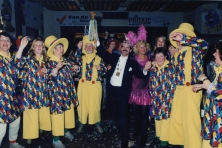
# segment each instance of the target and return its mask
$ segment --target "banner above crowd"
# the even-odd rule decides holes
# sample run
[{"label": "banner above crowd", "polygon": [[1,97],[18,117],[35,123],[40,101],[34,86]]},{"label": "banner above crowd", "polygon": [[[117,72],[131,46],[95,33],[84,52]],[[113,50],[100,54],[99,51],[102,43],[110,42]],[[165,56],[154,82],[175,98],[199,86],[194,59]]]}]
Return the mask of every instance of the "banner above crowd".
[{"label": "banner above crowd", "polygon": [[[121,16],[121,12],[116,13],[114,12],[115,14],[104,12],[96,12],[96,19],[99,19],[100,21],[115,20],[118,22],[119,19],[124,20],[125,20],[128,25],[131,26],[137,26],[141,24],[142,24],[145,26],[153,26],[157,27],[160,26],[164,26],[166,27],[170,25],[171,21],[170,22],[171,15],[157,15],[154,13],[151,15],[146,15],[130,12],[131,13],[122,12],[123,13]],[[58,25],[63,26],[84,26],[89,24],[90,19],[89,12],[84,12],[80,14],[75,13],[73,14],[66,14],[62,15],[60,14],[56,15],[55,20]]]}]

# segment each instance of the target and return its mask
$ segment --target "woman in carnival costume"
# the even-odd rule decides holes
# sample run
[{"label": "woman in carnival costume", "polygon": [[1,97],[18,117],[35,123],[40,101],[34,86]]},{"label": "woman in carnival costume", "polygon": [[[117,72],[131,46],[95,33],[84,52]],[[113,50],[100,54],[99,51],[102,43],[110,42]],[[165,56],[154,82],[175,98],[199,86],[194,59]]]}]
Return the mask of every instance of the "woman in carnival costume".
[{"label": "woman in carnival costume", "polygon": [[[133,75],[132,87],[131,96],[130,94],[129,102],[132,106],[133,111],[135,119],[136,119],[136,134],[135,132],[136,140],[136,145],[139,145],[145,148],[147,136],[147,132],[149,121],[149,107],[151,104],[151,99],[149,93],[149,88],[148,77],[141,79],[134,76]],[[146,40],[147,36],[147,32],[144,26],[142,24],[138,30],[137,36],[131,31],[130,30],[126,36],[129,40],[133,47],[134,57],[134,58],[139,64],[140,68],[143,68],[145,65],[150,59],[148,56],[148,52],[150,51],[150,47],[149,42],[148,44]]]},{"label": "woman in carnival costume", "polygon": [[75,121],[74,106],[78,106],[78,101],[75,87],[74,82],[72,76],[76,74],[76,67],[63,57],[63,54],[67,51],[68,45],[68,39],[64,38],[57,39],[55,36],[51,35],[52,36],[48,36],[45,40],[45,44],[48,49],[47,54],[49,58],[49,60],[46,67],[49,69],[53,69],[54,68],[59,69],[57,76],[50,76],[49,79],[48,85],[49,91],[50,109],[52,124],[53,146],[56,148],[63,148],[66,146],[59,140],[59,136],[64,136],[71,141],[74,139],[74,136],[67,130],[75,127]]},{"label": "woman in carnival costume", "polygon": [[214,54],[215,59],[214,70],[215,74],[216,74],[214,79],[211,83],[208,78],[203,74],[198,77],[199,80],[203,82],[203,84],[195,84],[193,87],[193,91],[196,92],[201,89],[206,89],[207,91],[207,96],[204,105],[204,116],[202,122],[202,127],[201,134],[203,139],[202,148],[212,148],[216,147],[221,148],[222,146],[222,134],[221,130],[222,120],[221,122],[222,115],[221,111],[222,105],[221,101],[222,99],[222,62],[222,41],[219,41],[215,46],[216,51]]},{"label": "woman in carnival costume", "polygon": [[42,137],[43,135],[43,131],[51,131],[51,121],[50,117],[48,96],[47,89],[47,84],[48,74],[57,74],[57,69],[47,70],[45,65],[47,60],[46,52],[43,41],[37,39],[33,41],[31,47],[28,52],[28,57],[22,57],[22,53],[24,49],[28,43],[28,37],[24,37],[21,41],[20,46],[14,60],[16,66],[20,71],[20,76],[22,83],[21,88],[22,86],[21,101],[21,108],[23,111],[23,138],[28,140],[27,141],[26,147],[31,147],[31,140],[39,137],[39,128]]},{"label": "woman in carnival costume", "polygon": [[23,148],[25,147],[16,142],[20,125],[20,117],[21,113],[20,104],[19,102],[20,98],[18,94],[17,93],[16,89],[18,81],[19,72],[12,62],[11,54],[10,54],[9,50],[12,44],[13,39],[12,38],[10,34],[6,32],[1,32],[0,35],[0,147],[5,134],[6,134],[7,126],[9,126],[9,142],[10,148]]}]

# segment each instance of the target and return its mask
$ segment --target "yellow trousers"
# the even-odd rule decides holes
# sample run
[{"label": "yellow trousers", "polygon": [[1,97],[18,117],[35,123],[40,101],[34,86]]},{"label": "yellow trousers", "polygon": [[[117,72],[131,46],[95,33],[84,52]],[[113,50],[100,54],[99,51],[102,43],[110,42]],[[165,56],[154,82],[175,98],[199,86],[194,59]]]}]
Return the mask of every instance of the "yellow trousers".
[{"label": "yellow trousers", "polygon": [[169,141],[169,133],[170,123],[170,119],[168,118],[169,119],[155,120],[155,122],[156,136],[160,138],[161,141]]},{"label": "yellow trousers", "polygon": [[62,114],[51,114],[52,126],[52,135],[55,136],[64,136],[64,129],[67,128],[65,129],[70,129],[75,127],[75,120],[74,107],[72,103],[71,105],[71,109],[69,110],[64,111]]},{"label": "yellow trousers", "polygon": [[200,109],[200,104],[202,96],[202,92],[200,91],[196,93],[192,91],[192,86],[177,86],[176,89],[174,96],[170,120],[169,143],[173,145],[184,145],[184,148],[201,148],[202,142],[202,140],[200,134],[201,130]]},{"label": "yellow trousers", "polygon": [[23,113],[23,138],[26,139],[35,139],[39,137],[39,129],[41,129],[47,131],[51,131],[51,123],[50,112],[49,107],[42,107],[39,109],[28,109],[27,107]]},{"label": "yellow trousers", "polygon": [[86,124],[88,118],[88,124],[94,124],[101,121],[101,117],[100,112],[101,108],[102,90],[101,82],[95,81],[95,83],[93,85],[91,81],[83,81],[85,82],[79,81],[77,92],[79,102],[78,111],[78,117],[79,121],[83,124]]}]

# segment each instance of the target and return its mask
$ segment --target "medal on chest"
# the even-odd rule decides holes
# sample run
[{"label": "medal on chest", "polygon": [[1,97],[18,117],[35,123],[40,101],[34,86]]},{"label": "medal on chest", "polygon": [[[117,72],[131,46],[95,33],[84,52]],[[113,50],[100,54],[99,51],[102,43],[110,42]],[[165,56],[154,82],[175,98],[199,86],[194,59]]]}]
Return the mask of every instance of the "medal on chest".
[{"label": "medal on chest", "polygon": [[116,72],[116,76],[120,76],[120,72]]}]

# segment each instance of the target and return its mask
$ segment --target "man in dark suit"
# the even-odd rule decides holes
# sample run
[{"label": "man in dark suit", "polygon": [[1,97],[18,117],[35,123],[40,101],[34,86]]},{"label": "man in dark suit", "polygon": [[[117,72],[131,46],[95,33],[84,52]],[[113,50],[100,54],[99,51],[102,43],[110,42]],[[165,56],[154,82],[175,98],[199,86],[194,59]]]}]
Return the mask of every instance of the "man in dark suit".
[{"label": "man in dark suit", "polygon": [[138,63],[129,57],[129,55],[132,49],[130,44],[128,41],[124,41],[121,48],[121,55],[115,54],[116,53],[110,54],[104,50],[106,49],[104,49],[101,45],[97,49],[97,54],[106,62],[110,65],[107,72],[106,76],[108,85],[107,86],[107,91],[108,103],[114,123],[116,124],[120,131],[121,141],[121,148],[127,148],[128,146],[129,134],[129,107],[128,103],[130,94],[131,92],[132,80],[132,76],[134,75],[139,78],[145,78],[147,75],[147,71],[151,66],[151,62],[147,62],[143,70],[139,68],[139,67]]}]

